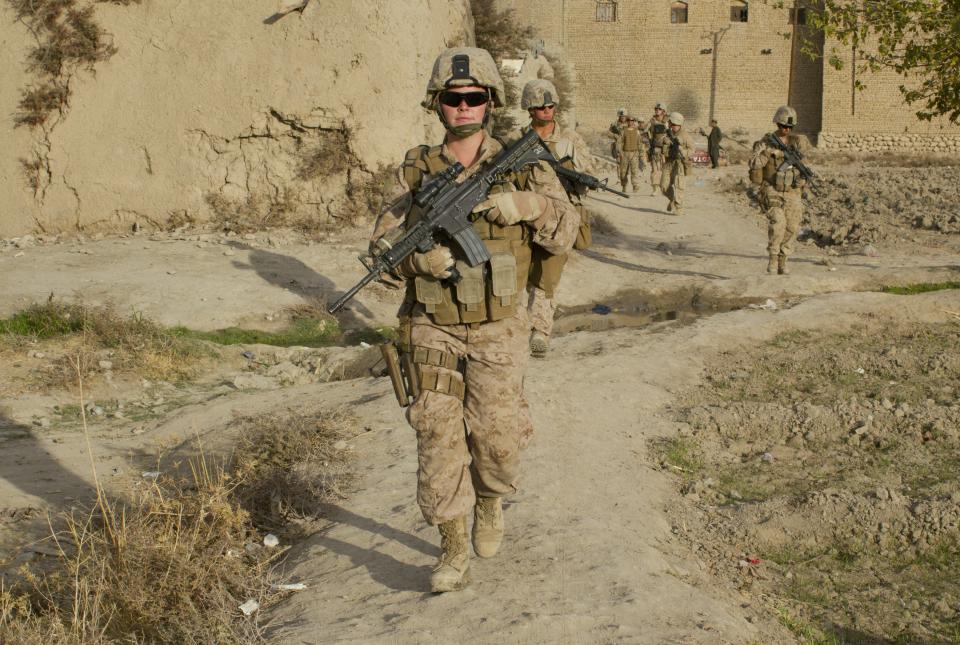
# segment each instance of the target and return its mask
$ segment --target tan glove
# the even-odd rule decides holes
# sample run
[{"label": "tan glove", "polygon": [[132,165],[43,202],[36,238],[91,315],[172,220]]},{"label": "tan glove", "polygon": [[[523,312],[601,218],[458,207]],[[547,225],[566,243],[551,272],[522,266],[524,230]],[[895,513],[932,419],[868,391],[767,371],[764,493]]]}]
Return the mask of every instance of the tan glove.
[{"label": "tan glove", "polygon": [[515,225],[521,222],[531,222],[537,220],[546,211],[548,204],[546,198],[539,194],[529,191],[518,191],[497,194],[477,205],[473,212],[486,211],[485,216],[487,220],[503,226]]},{"label": "tan glove", "polygon": [[410,267],[414,274],[425,275],[429,275],[435,278],[440,279],[446,278],[451,275],[450,270],[454,265],[455,261],[449,248],[438,245],[426,253],[421,253],[415,252],[410,257]]}]

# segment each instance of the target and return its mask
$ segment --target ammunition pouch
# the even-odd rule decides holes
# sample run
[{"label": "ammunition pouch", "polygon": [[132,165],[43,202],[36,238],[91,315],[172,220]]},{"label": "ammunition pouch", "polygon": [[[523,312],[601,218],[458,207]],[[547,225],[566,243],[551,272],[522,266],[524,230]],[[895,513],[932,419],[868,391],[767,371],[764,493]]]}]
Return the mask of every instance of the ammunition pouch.
[{"label": "ammunition pouch", "polygon": [[410,355],[412,368],[414,369],[420,391],[428,390],[450,395],[463,400],[465,392],[463,377],[464,361],[453,354],[432,348],[414,346]]}]

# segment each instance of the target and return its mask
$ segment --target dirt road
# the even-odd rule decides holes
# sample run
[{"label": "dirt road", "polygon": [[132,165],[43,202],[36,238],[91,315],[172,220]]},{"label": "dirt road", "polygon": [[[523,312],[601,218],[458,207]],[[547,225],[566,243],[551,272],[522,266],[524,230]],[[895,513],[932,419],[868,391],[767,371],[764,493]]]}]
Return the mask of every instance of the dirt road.
[{"label": "dirt road", "polygon": [[[433,596],[426,591],[429,570],[438,550],[435,529],[425,526],[414,501],[416,445],[384,379],[362,378],[340,382],[259,389],[207,386],[206,393],[140,424],[108,424],[96,434],[100,472],[129,470],[129,457],[200,431],[213,442],[236,412],[250,414],[293,406],[349,406],[368,431],[351,441],[360,475],[355,493],[329,511],[330,526],[294,547],[286,567],[289,578],[308,586],[271,611],[271,639],[283,643],[329,642],[788,643],[796,638],[751,599],[715,584],[668,519],[668,508],[680,502],[671,477],[650,457],[650,442],[677,432],[667,409],[675,392],[696,385],[705,362],[720,350],[755,344],[794,327],[838,328],[867,313],[936,319],[958,309],[955,292],[913,298],[858,292],[887,284],[958,280],[958,259],[942,252],[892,246],[875,256],[831,256],[811,245],[799,247],[790,277],[765,274],[765,228],[757,214],[733,207],[708,171],[698,170],[682,218],[664,213],[664,197],[592,198],[589,205],[608,222],[591,250],[570,260],[558,300],[569,317],[565,327],[604,330],[568,333],[555,339],[548,359],[533,362],[526,383],[538,434],[525,457],[524,489],[506,507],[507,541],[498,558],[474,562],[474,584],[462,593]],[[346,288],[361,275],[354,256],[366,246],[359,232],[310,246],[276,233],[247,239],[169,235],[10,248],[0,253],[0,316],[54,293],[135,308],[162,322],[206,329],[235,324],[266,326],[282,307]],[[8,385],[3,391],[4,461],[0,495],[10,507],[50,507],[80,495],[88,479],[77,433],[59,425],[50,409],[72,402],[68,392],[40,395]],[[391,324],[395,295],[371,289],[344,316],[344,325]],[[717,314],[746,301],[763,302],[771,297],[778,309],[748,309]],[[113,389],[113,396],[142,396],[146,386],[135,384]],[[610,306],[611,317],[586,312],[597,303]],[[4,524],[3,543],[10,544],[17,525]],[[47,429],[36,422],[48,416],[56,421]],[[231,379],[227,365],[219,381]],[[666,321],[634,327],[650,319]]]}]

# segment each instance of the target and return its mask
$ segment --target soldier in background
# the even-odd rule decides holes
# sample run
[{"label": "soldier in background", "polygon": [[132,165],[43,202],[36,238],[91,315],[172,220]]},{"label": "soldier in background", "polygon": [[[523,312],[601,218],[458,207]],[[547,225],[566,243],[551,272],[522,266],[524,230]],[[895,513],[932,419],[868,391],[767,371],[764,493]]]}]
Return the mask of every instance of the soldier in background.
[{"label": "soldier in background", "polygon": [[805,136],[792,133],[798,123],[796,110],[789,106],[782,106],[776,110],[773,120],[778,129],[754,143],[749,164],[749,175],[751,182],[760,186],[760,204],[768,219],[768,273],[788,274],[787,259],[791,252],[794,239],[802,218],[802,195],[806,180],[796,168],[784,162],[784,153],[776,145],[772,138],[777,137],[784,145],[803,155],[811,146]]},{"label": "soldier in background", "polygon": [[710,123],[711,129],[707,136],[708,144],[708,151],[711,161],[711,166],[714,170],[719,167],[720,152],[723,135],[719,127],[716,119],[711,119]]},{"label": "soldier in background", "polygon": [[[501,498],[517,491],[521,448],[531,430],[523,394],[523,380],[529,355],[526,287],[534,246],[563,255],[576,239],[579,217],[551,167],[543,164],[507,176],[490,190],[490,198],[476,207],[475,230],[492,256],[487,263],[470,268],[460,249],[437,245],[428,252],[411,254],[391,277],[405,282],[406,294],[398,314],[404,331],[399,341],[412,363],[420,391],[407,409],[407,419],[416,432],[418,458],[417,500],[426,521],[439,527],[442,551],[429,580],[433,592],[457,591],[467,583],[470,557],[466,531],[467,514],[473,513],[472,543],[478,557],[494,557],[500,547],[504,531]],[[416,146],[407,152],[400,175],[407,192],[379,215],[372,242],[385,235],[396,235],[398,227],[409,228],[425,216],[412,196],[429,179],[460,161],[467,177],[481,169],[504,148],[484,130],[494,108],[505,105],[504,85],[491,55],[484,49],[462,47],[445,50],[435,61],[422,106],[438,115],[447,132],[441,144]],[[455,285],[446,280],[454,267],[462,274]]]},{"label": "soldier in background", "polygon": [[667,120],[666,105],[662,102],[658,102],[655,106],[654,113],[647,128],[647,132],[650,142],[648,150],[651,172],[652,195],[660,190],[662,169],[664,160],[663,153],[663,143],[665,139],[668,126]]},{"label": "soldier in background", "polygon": [[619,177],[623,192],[627,190],[628,179],[632,186],[632,192],[637,193],[639,189],[640,173],[640,156],[642,152],[642,137],[637,124],[637,118],[630,116],[627,121],[627,126],[616,139],[615,144],[616,157],[619,165]]},{"label": "soldier in background", "polygon": [[[567,254],[553,254],[534,247],[530,277],[530,297],[529,308],[532,330],[530,345],[531,355],[540,358],[547,354],[555,313],[555,296],[567,258]],[[572,137],[565,133],[561,133],[555,116],[560,105],[560,98],[554,84],[544,79],[536,79],[527,83],[523,89],[521,99],[521,107],[529,112],[531,123],[520,130],[523,135],[533,127],[557,160],[567,159],[564,164],[575,170],[584,171],[578,162],[584,156],[579,153]],[[589,214],[582,203],[583,188],[562,181],[569,199],[580,215],[580,227],[574,249],[587,249],[591,239]]]},{"label": "soldier in background", "polygon": [[638,129],[641,135],[641,153],[639,157],[639,170],[641,175],[645,172],[650,148],[650,138],[647,130],[648,126],[647,122],[639,118],[638,123]]},{"label": "soldier in background", "polygon": [[694,150],[694,144],[687,132],[683,130],[684,116],[678,112],[674,112],[669,115],[668,122],[669,128],[660,147],[661,155],[664,159],[662,170],[660,187],[662,192],[669,200],[667,211],[678,215],[682,215],[683,194],[686,176],[691,173],[693,168],[692,157]]},{"label": "soldier in background", "polygon": [[626,108],[619,108],[617,114],[617,120],[610,125],[609,132],[615,136],[619,136],[626,127],[628,117]]}]

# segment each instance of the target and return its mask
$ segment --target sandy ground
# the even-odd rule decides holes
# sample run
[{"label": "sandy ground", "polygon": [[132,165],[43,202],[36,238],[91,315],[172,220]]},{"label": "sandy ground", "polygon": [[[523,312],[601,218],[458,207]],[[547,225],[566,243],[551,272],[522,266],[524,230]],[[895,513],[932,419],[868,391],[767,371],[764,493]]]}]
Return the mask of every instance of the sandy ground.
[{"label": "sandy ground", "polygon": [[[199,433],[216,446],[233,416],[298,406],[349,406],[368,431],[352,440],[359,476],[357,491],[330,511],[330,526],[295,546],[286,565],[290,578],[309,586],[270,612],[275,642],[471,642],[788,643],[794,638],[749,598],[715,583],[667,518],[679,497],[670,475],[656,467],[647,451],[650,440],[676,433],[676,423],[665,410],[676,393],[697,383],[706,360],[720,349],[758,343],[793,327],[827,328],[858,312],[877,310],[933,318],[950,308],[932,295],[918,299],[858,292],[885,284],[958,280],[959,259],[943,250],[877,245],[879,256],[830,255],[812,245],[800,245],[789,276],[767,276],[765,269],[765,225],[757,214],[735,206],[717,190],[716,174],[700,169],[690,185],[685,216],[666,215],[664,197],[593,197],[589,204],[613,226],[589,252],[571,259],[558,299],[566,312],[608,303],[623,314],[680,293],[695,308],[697,299],[777,301],[779,310],[747,309],[702,317],[692,324],[660,323],[647,327],[571,333],[556,338],[547,360],[532,362],[527,384],[538,435],[527,453],[522,492],[507,502],[507,543],[496,559],[474,562],[474,584],[462,593],[433,597],[426,591],[429,570],[438,550],[435,529],[425,526],[414,501],[416,443],[384,379],[368,378],[256,390],[211,385],[182,405],[141,423],[107,423],[94,432],[95,459],[102,478],[137,477],[159,445],[168,448]],[[307,245],[281,233],[236,239],[175,234],[4,248],[0,255],[0,316],[54,293],[136,309],[161,322],[208,329],[230,325],[269,326],[267,317],[287,306],[343,290],[362,276],[355,257],[366,245],[358,232]],[[3,444],[0,497],[7,509],[50,508],[83,496],[90,485],[82,438],[49,412],[53,405],[74,402],[68,392],[44,396],[11,387],[0,405],[0,440]],[[393,323],[394,295],[379,289],[365,292],[343,316],[344,325]],[[0,545],[12,545],[29,521],[0,522]],[[115,387],[114,397],[141,397],[143,385]],[[33,424],[44,413],[55,421],[48,429]],[[230,381],[230,365],[225,365],[221,381]]]}]

